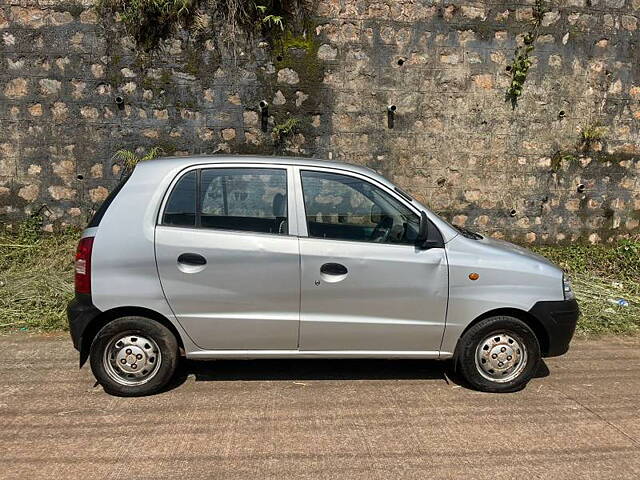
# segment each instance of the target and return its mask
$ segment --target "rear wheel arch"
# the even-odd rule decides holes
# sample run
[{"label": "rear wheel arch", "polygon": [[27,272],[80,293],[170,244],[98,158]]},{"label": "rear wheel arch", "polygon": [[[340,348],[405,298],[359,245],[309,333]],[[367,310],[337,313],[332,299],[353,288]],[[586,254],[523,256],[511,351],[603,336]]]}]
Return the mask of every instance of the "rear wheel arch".
[{"label": "rear wheel arch", "polygon": [[174,324],[163,315],[153,310],[142,307],[137,307],[129,306],[127,307],[119,307],[105,311],[95,317],[86,328],[82,336],[82,343],[80,351],[80,366],[84,365],[89,356],[92,343],[99,331],[110,322],[119,318],[130,316],[137,316],[144,317],[157,322],[169,329],[174,335],[179,346],[180,352],[184,352],[184,346],[182,338]]},{"label": "rear wheel arch", "polygon": [[459,342],[466,332],[475,325],[487,318],[498,316],[508,316],[516,318],[524,322],[534,333],[539,343],[542,356],[545,356],[549,349],[549,337],[547,331],[539,320],[529,312],[515,308],[499,308],[484,313],[476,318],[468,324],[458,339],[455,351],[457,356]]}]

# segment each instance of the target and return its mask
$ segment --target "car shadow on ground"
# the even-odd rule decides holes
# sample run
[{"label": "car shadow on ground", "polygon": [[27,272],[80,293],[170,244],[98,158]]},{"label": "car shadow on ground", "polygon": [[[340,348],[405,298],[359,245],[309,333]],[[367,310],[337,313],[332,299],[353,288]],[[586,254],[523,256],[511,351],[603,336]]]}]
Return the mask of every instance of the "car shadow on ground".
[{"label": "car shadow on ground", "polygon": [[[450,362],[432,360],[404,359],[393,360],[385,359],[282,359],[195,361],[183,359],[173,380],[164,391],[171,390],[180,386],[192,375],[196,381],[336,381],[363,380],[440,380],[454,385],[467,386],[463,379],[457,375]],[[535,376],[537,378],[549,376],[549,370],[543,359],[540,364]]]}]

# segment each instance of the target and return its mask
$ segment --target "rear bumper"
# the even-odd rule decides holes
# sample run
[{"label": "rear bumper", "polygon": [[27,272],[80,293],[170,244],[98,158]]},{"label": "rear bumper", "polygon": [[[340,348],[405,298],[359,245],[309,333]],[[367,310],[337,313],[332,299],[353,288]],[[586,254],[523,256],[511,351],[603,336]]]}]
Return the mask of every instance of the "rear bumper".
[{"label": "rear bumper", "polygon": [[101,312],[92,304],[91,295],[76,294],[75,298],[67,305],[67,315],[70,332],[75,350],[81,351],[83,344],[82,339],[87,327]]},{"label": "rear bumper", "polygon": [[546,357],[550,357],[562,355],[568,351],[570,342],[573,337],[580,312],[576,299],[572,300],[560,301],[545,301],[537,302],[529,312],[540,322],[546,331],[548,339],[548,344],[543,346],[542,356]]}]

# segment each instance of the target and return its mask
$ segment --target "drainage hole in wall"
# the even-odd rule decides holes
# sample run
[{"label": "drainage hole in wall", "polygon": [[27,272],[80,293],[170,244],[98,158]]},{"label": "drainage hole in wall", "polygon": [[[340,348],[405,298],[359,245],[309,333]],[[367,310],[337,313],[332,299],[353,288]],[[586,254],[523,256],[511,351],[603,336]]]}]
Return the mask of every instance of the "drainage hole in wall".
[{"label": "drainage hole in wall", "polygon": [[78,174],[77,177],[78,180],[83,180],[84,178],[85,177],[81,174]]},{"label": "drainage hole in wall", "polygon": [[586,186],[583,184],[579,184],[577,187],[577,191],[578,193],[582,193],[586,190]]},{"label": "drainage hole in wall", "polygon": [[397,61],[397,63],[399,66],[403,66],[404,62],[405,64],[405,59],[401,58]]},{"label": "drainage hole in wall", "polygon": [[514,209],[510,210],[509,214],[511,217],[515,217],[517,213],[518,212]]}]

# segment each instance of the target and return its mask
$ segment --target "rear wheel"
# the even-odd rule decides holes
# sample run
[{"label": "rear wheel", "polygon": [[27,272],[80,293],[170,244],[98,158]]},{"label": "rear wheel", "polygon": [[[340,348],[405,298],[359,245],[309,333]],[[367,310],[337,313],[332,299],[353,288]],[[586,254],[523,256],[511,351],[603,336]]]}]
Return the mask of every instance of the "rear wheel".
[{"label": "rear wheel", "polygon": [[488,392],[511,392],[523,389],[536,372],[540,361],[540,348],[537,338],[532,330],[523,322],[517,318],[506,316],[497,316],[485,319],[472,327],[461,337],[456,351],[457,370],[472,387],[478,390]]},{"label": "rear wheel", "polygon": [[97,380],[108,393],[121,396],[141,396],[155,393],[164,387],[172,377],[175,371],[178,357],[178,347],[176,337],[165,326],[144,317],[123,317],[107,324],[98,333],[92,343],[90,355],[91,368]]}]

